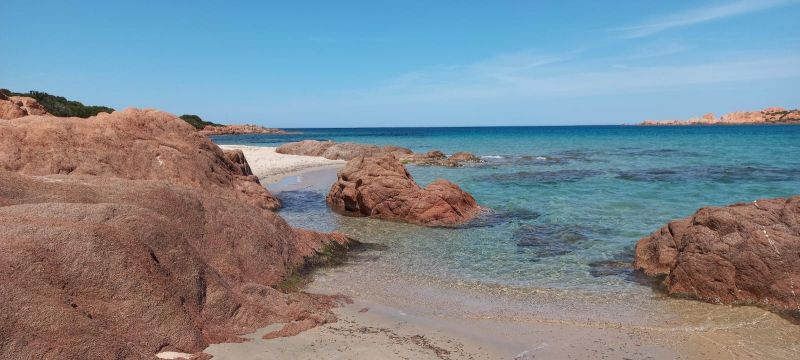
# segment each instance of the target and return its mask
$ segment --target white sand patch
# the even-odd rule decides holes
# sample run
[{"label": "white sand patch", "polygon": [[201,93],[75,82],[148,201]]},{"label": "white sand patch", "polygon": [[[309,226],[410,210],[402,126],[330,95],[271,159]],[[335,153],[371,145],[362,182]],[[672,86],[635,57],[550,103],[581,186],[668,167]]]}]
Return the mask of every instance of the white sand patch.
[{"label": "white sand patch", "polygon": [[240,145],[219,145],[223,149],[238,149],[242,150],[254,174],[267,183],[276,181],[280,178],[275,176],[312,168],[330,166],[343,166],[346,162],[342,160],[332,160],[321,157],[297,155],[280,154],[275,151],[276,147],[264,147]]},{"label": "white sand patch", "polygon": [[156,354],[156,357],[162,359],[189,359],[194,358],[192,354],[185,353],[172,351],[167,351]]}]

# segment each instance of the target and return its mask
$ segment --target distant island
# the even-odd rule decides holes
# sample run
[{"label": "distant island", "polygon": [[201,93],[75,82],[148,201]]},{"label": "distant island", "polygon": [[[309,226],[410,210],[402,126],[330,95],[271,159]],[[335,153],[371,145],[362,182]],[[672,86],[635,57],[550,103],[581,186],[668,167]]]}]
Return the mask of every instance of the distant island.
[{"label": "distant island", "polygon": [[663,126],[696,125],[732,125],[755,124],[800,124],[800,110],[797,109],[789,110],[779,107],[770,107],[759,111],[746,111],[729,113],[717,118],[711,113],[706,114],[701,117],[697,117],[684,120],[647,120],[640,123],[641,126]]},{"label": "distant island", "polygon": [[[113,113],[115,109],[105,106],[88,106],[78,101],[70,100],[64,97],[50,94],[39,91],[30,91],[26,93],[20,93],[5,89],[0,89],[0,119],[13,119],[31,115],[50,115],[58,117],[71,117],[88,118],[103,113]],[[225,125],[203,120],[200,116],[192,114],[185,114],[178,117],[198,129],[201,134],[208,135],[268,134],[291,134],[281,129],[268,128],[256,125],[247,124],[239,125]]]}]

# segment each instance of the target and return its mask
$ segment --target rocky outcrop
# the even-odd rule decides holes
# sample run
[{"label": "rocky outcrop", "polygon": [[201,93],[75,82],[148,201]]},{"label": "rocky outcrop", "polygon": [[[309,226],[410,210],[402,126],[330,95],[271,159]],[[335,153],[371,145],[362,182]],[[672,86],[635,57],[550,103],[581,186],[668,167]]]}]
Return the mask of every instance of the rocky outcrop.
[{"label": "rocky outcrop", "polygon": [[202,351],[209,343],[236,340],[238,336],[271,323],[300,321],[318,324],[334,320],[329,310],[337,299],[300,293],[285,294],[273,289],[307,258],[328,247],[344,246],[348,240],[342,235],[328,235],[293,229],[273,213],[215,193],[161,181],[70,175],[26,176],[0,170],[0,332],[3,336],[0,358],[46,358],[71,359],[152,358],[155,353],[169,350],[190,353]]},{"label": "rocky outcrop", "polygon": [[344,236],[294,229],[262,203],[264,193],[242,191],[243,183],[258,184],[247,178],[246,162],[239,152],[224,153],[182,121],[164,112],[128,110],[86,120],[31,116],[11,121],[0,121],[0,332],[0,358],[97,359],[150,359],[163,350],[196,354],[212,342],[231,341],[269,323],[288,323],[286,333],[335,320],[329,309],[340,300],[334,297],[276,291],[312,258],[346,248],[350,240]]},{"label": "rocky outcrop", "polygon": [[304,140],[304,141],[287,143],[278,147],[275,152],[284,154],[314,156],[319,156],[334,160],[351,160],[357,157],[365,157],[382,156],[388,154],[392,155],[399,159],[402,163],[420,165],[456,167],[471,162],[483,162],[480,158],[468,153],[460,152],[448,157],[440,151],[435,150],[424,153],[414,153],[409,149],[397,146],[380,146],[351,143],[338,143],[331,141]]},{"label": "rocky outcrop", "polygon": [[224,149],[223,152],[227,159],[237,166],[239,175],[248,176],[254,175],[250,166],[246,159],[244,154],[241,149]]},{"label": "rocky outcrop", "polygon": [[760,111],[744,112],[734,112],[726,114],[718,118],[710,113],[698,118],[693,118],[686,120],[647,120],[639,124],[647,126],[667,125],[671,126],[684,125],[731,125],[754,124],[800,124],[800,109],[789,110],[779,107],[771,107]]},{"label": "rocky outcrop", "polygon": [[199,132],[204,135],[210,136],[211,135],[230,135],[253,134],[291,134],[281,129],[267,128],[256,125],[245,124],[243,125],[232,125],[218,126],[210,125],[206,126],[201,130]]},{"label": "rocky outcrop", "polygon": [[326,198],[327,203],[335,211],[346,216],[370,217],[382,219],[403,221],[428,226],[441,226],[462,224],[471,220],[479,214],[480,208],[473,197],[451,182],[444,180],[438,180],[423,188],[418,185],[397,158],[389,154],[372,157],[359,157],[349,161],[339,173],[337,182],[333,184]]},{"label": "rocky outcrop", "polygon": [[260,184],[257,177],[243,173],[240,165],[230,161],[221,150],[206,137],[198,134],[191,125],[168,113],[152,110],[129,109],[110,114],[102,113],[92,118],[60,118],[45,116],[30,116],[9,121],[0,121],[0,169],[31,175],[77,174],[147,180],[163,180],[208,191],[234,191],[242,200],[264,209],[276,209],[281,203]]},{"label": "rocky outcrop", "polygon": [[700,209],[691,217],[673,221],[637,243],[634,267],[649,276],[663,277],[663,285],[670,294],[686,296],[713,303],[760,304],[775,310],[791,311],[800,316],[800,195],[786,199],[781,198],[757,201],[723,207],[708,207]]},{"label": "rocky outcrop", "polygon": [[403,162],[423,166],[432,166],[455,167],[463,166],[466,163],[479,163],[484,161],[471,153],[463,152],[458,152],[448,157],[443,152],[436,150],[421,154],[417,153],[397,156]]},{"label": "rocky outcrop", "polygon": [[351,143],[338,143],[331,141],[303,140],[305,141],[287,143],[280,146],[275,151],[282,154],[313,156],[323,157],[332,160],[351,160],[358,157],[378,156],[384,154],[394,154],[403,155],[412,153],[410,149],[394,146],[379,147],[375,145],[370,145]]},{"label": "rocky outcrop", "polygon": [[0,93],[0,119],[14,119],[30,115],[49,115],[45,108],[34,99],[30,97],[18,96],[7,96],[4,94]]}]

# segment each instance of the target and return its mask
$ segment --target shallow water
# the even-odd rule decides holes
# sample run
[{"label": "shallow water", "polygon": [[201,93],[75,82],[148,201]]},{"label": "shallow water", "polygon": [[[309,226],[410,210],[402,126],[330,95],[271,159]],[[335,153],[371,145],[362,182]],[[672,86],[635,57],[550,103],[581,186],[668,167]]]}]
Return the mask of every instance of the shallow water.
[{"label": "shallow water", "polygon": [[455,168],[408,166],[417,181],[424,184],[441,177],[453,181],[474,195],[480,204],[496,212],[472,224],[457,229],[427,228],[404,224],[342,217],[328,211],[323,201],[327,185],[279,193],[286,206],[280,212],[292,225],[320,230],[345,232],[365,241],[383,243],[390,248],[381,255],[383,263],[397,271],[459,281],[475,281],[487,284],[541,288],[640,293],[642,287],[629,270],[634,243],[670,220],[690,215],[700,207],[799,194],[800,190],[800,126],[635,127],[629,126],[565,127],[321,129],[299,129],[303,135],[254,135],[215,137],[217,143],[275,146],[283,142],[310,139],[401,145],[418,152],[439,149],[447,153],[466,150],[484,158],[484,164]]}]

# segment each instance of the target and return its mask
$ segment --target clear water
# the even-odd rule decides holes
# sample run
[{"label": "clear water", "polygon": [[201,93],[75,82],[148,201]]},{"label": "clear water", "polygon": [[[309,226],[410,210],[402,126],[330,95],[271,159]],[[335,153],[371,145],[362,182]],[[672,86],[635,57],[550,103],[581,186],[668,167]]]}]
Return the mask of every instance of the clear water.
[{"label": "clear water", "polygon": [[380,261],[404,273],[495,284],[549,288],[617,291],[639,286],[626,265],[632,260],[632,249],[636,241],[672,219],[688,216],[700,207],[750,201],[756,199],[800,194],[800,126],[639,127],[629,126],[587,126],[583,127],[399,128],[359,129],[298,129],[303,135],[252,135],[215,137],[216,143],[272,146],[303,139],[329,140],[404,146],[420,152],[436,149],[449,153],[466,150],[484,158],[484,164],[459,168],[409,166],[409,170],[421,185],[440,177],[451,180],[472,194],[480,204],[495,210],[495,214],[469,226],[455,229],[429,228],[375,220],[347,218],[331,213],[324,204],[325,187],[278,193],[287,206],[280,212],[292,225],[326,231],[340,230],[364,241],[388,245]]}]

